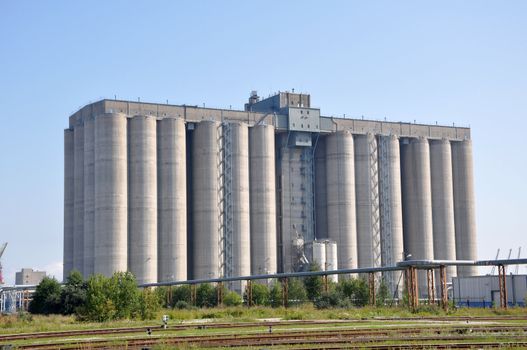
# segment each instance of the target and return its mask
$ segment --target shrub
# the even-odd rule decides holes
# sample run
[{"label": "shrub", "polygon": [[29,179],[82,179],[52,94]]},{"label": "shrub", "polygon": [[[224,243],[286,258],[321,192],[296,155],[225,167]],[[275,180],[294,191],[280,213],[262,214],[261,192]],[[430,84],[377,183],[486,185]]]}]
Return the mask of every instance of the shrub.
[{"label": "shrub", "polygon": [[189,285],[182,285],[172,289],[172,303],[174,306],[180,301],[182,301],[190,305],[191,303],[191,286]]},{"label": "shrub", "polygon": [[368,286],[364,278],[352,278],[346,279],[342,278],[339,282],[337,286],[337,291],[347,298],[352,301],[355,306],[364,306],[368,304],[369,300],[369,291]]},{"label": "shrub", "polygon": [[[252,305],[267,305],[269,302],[269,291],[266,285],[261,283],[253,283],[251,284],[252,288],[252,297],[251,299]],[[244,300],[247,304],[248,300],[247,292],[246,290],[244,297]]]},{"label": "shrub", "polygon": [[182,310],[183,309],[190,309],[191,307],[191,305],[185,301],[183,300],[179,300],[174,304],[174,308]]},{"label": "shrub", "polygon": [[87,288],[87,285],[83,279],[82,275],[77,271],[72,271],[68,277],[66,282],[61,292],[62,313],[68,315],[76,313],[77,309],[85,306],[87,296],[86,292]]},{"label": "shrub", "polygon": [[273,283],[271,287],[270,286],[269,297],[269,304],[273,307],[279,307],[283,305],[283,303],[282,288],[280,283]]},{"label": "shrub", "polygon": [[95,275],[90,278],[87,283],[86,300],[85,306],[77,309],[77,313],[80,318],[98,322],[141,316],[141,295],[138,289],[134,276],[129,272],[116,272],[111,278],[107,278],[101,275]]},{"label": "shrub", "polygon": [[39,284],[36,288],[33,298],[29,306],[29,312],[36,314],[56,314],[61,313],[62,309],[61,304],[61,286],[57,280],[53,278],[45,277]]},{"label": "shrub", "polygon": [[156,312],[160,310],[161,306],[161,301],[158,294],[154,291],[150,289],[143,289],[140,296],[139,301],[139,314],[142,320],[150,320],[155,318]]},{"label": "shrub", "polygon": [[200,284],[196,291],[196,303],[198,307],[213,307],[217,305],[217,295],[216,288],[209,284]]},{"label": "shrub", "polygon": [[[323,278],[320,276],[309,276],[305,277],[303,281],[307,296],[309,300],[313,301],[320,296],[323,290]],[[320,267],[315,263],[311,263],[308,271],[320,271]]]},{"label": "shrub", "polygon": [[390,292],[387,284],[385,280],[383,279],[382,279],[378,288],[376,298],[376,305],[379,306],[383,306],[385,303],[390,297]]},{"label": "shrub", "polygon": [[223,302],[225,306],[237,306],[241,305],[243,301],[239,294],[233,291],[228,291],[224,297]]},{"label": "shrub", "polygon": [[295,278],[288,278],[288,305],[296,305],[304,303],[307,299],[306,291],[303,284],[299,279]]}]

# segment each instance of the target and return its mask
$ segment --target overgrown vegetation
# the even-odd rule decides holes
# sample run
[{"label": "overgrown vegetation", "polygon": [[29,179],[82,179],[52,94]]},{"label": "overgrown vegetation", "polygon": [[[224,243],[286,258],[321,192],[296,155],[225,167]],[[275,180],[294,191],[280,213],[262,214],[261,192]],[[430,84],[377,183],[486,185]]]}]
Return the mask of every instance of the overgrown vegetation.
[{"label": "overgrown vegetation", "polygon": [[[116,273],[110,278],[95,274],[85,282],[79,272],[73,271],[62,286],[55,279],[46,278],[38,285],[29,309],[28,320],[34,314],[48,315],[53,314],[71,315],[84,322],[101,322],[121,320],[148,320],[157,317],[160,309],[179,319],[185,319],[191,315],[197,318],[245,317],[242,305],[249,305],[249,294],[251,307],[247,314],[259,313],[260,317],[282,317],[286,319],[301,319],[312,317],[297,310],[325,310],[329,313],[326,317],[343,319],[367,312],[372,316],[387,315],[385,306],[392,306],[386,301],[390,299],[388,287],[383,281],[377,284],[376,295],[376,307],[369,307],[369,290],[367,281],[363,278],[341,278],[337,284],[326,280],[319,276],[312,276],[305,278],[292,278],[272,282],[262,281],[252,282],[250,295],[245,287],[242,294],[227,289],[225,285],[201,284],[197,286],[185,285],[174,287],[162,287],[147,289],[139,289],[132,273]],[[413,312],[434,315],[443,314],[442,310],[435,306],[423,306]],[[402,314],[411,312],[403,308],[392,307],[390,313]],[[288,297],[287,308],[283,308],[285,290]],[[222,296],[222,305],[219,305],[218,296]],[[314,265],[310,268],[314,271],[318,268]]]}]

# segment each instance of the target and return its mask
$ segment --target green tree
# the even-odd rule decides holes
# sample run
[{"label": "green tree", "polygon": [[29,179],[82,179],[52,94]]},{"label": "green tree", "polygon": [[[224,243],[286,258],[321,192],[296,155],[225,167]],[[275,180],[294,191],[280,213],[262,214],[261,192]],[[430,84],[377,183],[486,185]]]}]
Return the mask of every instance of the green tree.
[{"label": "green tree", "polygon": [[213,307],[217,305],[217,292],[215,287],[210,284],[201,284],[197,287],[196,294],[196,303],[198,307]]},{"label": "green tree", "polygon": [[112,320],[116,318],[116,306],[110,296],[112,292],[109,290],[110,286],[110,279],[109,279],[102,275],[92,275],[87,282],[87,290],[86,303],[84,308],[78,308],[77,311],[79,317],[86,320],[102,322]]},{"label": "green tree", "polygon": [[87,294],[87,285],[79,271],[73,270],[67,278],[67,280],[62,289],[61,293],[61,297],[62,313],[67,315],[76,313],[77,309],[84,306],[86,302]]},{"label": "green tree", "polygon": [[270,288],[269,295],[269,304],[273,307],[279,307],[283,305],[282,288],[281,283],[273,283]]},{"label": "green tree", "polygon": [[355,306],[363,306],[368,304],[369,300],[369,291],[367,281],[363,278],[341,278],[337,286],[337,291],[343,295],[343,297],[347,298],[352,301]]},{"label": "green tree", "polygon": [[385,280],[383,279],[382,279],[377,290],[376,301],[376,305],[379,306],[383,306],[385,303],[390,297],[390,292],[387,284]]},{"label": "green tree", "polygon": [[146,288],[140,293],[139,302],[139,314],[142,320],[150,320],[155,318],[156,314],[161,308],[161,301],[158,294],[153,290]]},{"label": "green tree", "polygon": [[45,277],[39,284],[36,288],[33,298],[29,305],[29,312],[35,314],[58,314],[62,312],[61,303],[61,287],[59,283],[55,278]]},{"label": "green tree", "polygon": [[128,318],[132,318],[136,316],[138,311],[140,294],[135,278],[131,272],[115,272],[108,282],[109,299],[112,301],[116,308],[116,313],[115,317],[118,319]]},{"label": "green tree", "polygon": [[288,305],[297,305],[306,302],[307,298],[307,294],[303,283],[297,278],[288,278]]},{"label": "green tree", "polygon": [[[322,276],[309,276],[305,277],[303,281],[307,296],[309,300],[313,301],[320,296],[323,290],[323,280]],[[311,263],[308,271],[320,271],[319,265],[315,263]]]},{"label": "green tree", "polygon": [[[265,284],[259,283],[251,283],[252,294],[252,298],[251,299],[252,305],[268,305],[269,301],[269,290]],[[244,294],[244,300],[247,305],[248,301],[247,290]]]}]

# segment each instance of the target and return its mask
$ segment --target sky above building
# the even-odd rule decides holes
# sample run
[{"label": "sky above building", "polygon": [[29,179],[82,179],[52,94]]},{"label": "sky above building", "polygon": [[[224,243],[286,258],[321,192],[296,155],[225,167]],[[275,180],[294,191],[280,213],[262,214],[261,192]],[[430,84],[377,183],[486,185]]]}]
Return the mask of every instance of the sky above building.
[{"label": "sky above building", "polygon": [[10,242],[2,261],[7,282],[13,284],[16,271],[24,267],[46,270],[61,280],[63,223],[63,130],[68,124],[67,117],[85,104],[104,98],[111,98],[241,109],[253,89],[264,97],[280,90],[311,93],[313,105],[327,115],[409,122],[471,126],[474,147],[476,205],[479,259],[493,259],[499,247],[502,259],[513,249],[512,256],[516,258],[520,245],[527,254],[526,203],[527,139],[524,134],[527,127],[527,1],[280,1],[25,1],[3,0],[0,4],[0,241]]}]

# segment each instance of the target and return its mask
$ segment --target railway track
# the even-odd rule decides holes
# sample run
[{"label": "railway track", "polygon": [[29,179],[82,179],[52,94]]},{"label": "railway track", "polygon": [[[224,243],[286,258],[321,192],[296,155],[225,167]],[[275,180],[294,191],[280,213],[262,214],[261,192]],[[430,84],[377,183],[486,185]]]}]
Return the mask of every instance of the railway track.
[{"label": "railway track", "polygon": [[[388,321],[392,322],[409,321],[424,321],[477,322],[520,321],[527,321],[527,317],[518,316],[480,317],[462,317],[403,317],[391,318],[379,317],[357,320],[301,320],[279,321],[269,321],[230,323],[213,323],[191,324],[183,324],[171,325],[165,330],[160,325],[133,327],[115,328],[83,330],[60,331],[31,333],[27,333],[0,335],[0,344],[7,341],[63,337],[94,335],[127,334],[132,333],[144,333],[149,329],[156,332],[163,331],[188,330],[195,329],[222,329],[233,328],[272,327],[298,325],[316,325],[343,324],[355,322],[363,322]],[[404,326],[399,329],[404,329]]]},{"label": "railway track", "polygon": [[235,335],[223,334],[192,336],[179,336],[175,334],[162,334],[145,337],[126,337],[110,339],[73,339],[54,342],[23,344],[17,345],[17,348],[53,349],[62,348],[83,348],[98,349],[124,346],[131,349],[140,348],[147,348],[159,344],[174,346],[190,345],[204,347],[235,347],[258,346],[310,346],[306,348],[352,348],[356,346],[368,348],[378,346],[387,346],[382,344],[388,342],[401,342],[407,346],[402,348],[421,348],[425,346],[436,348],[441,348],[442,344],[456,342],[465,346],[467,341],[480,342],[490,335],[497,344],[510,343],[512,338],[518,346],[527,346],[527,327],[509,327],[505,326],[489,327],[457,327],[439,328],[432,331],[430,329],[412,328],[354,329],[310,330],[281,331],[276,333],[263,333]]}]

